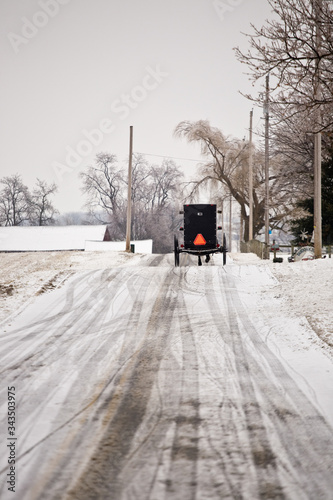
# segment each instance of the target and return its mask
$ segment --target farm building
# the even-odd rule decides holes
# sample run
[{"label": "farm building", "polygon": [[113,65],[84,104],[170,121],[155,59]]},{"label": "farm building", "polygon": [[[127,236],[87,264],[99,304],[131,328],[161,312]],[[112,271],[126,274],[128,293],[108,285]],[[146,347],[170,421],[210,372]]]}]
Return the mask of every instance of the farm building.
[{"label": "farm building", "polygon": [[102,242],[111,240],[107,225],[78,225],[76,226],[14,226],[0,227],[0,252],[35,251],[75,250],[85,250],[87,241]]}]

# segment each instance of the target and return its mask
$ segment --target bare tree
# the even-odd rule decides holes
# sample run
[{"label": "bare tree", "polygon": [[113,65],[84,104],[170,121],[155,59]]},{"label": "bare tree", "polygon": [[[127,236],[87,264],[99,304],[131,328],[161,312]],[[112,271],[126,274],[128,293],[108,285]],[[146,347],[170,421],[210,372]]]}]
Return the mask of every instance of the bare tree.
[{"label": "bare tree", "polygon": [[94,223],[94,219],[90,218],[88,213],[83,212],[65,212],[67,213],[60,214],[56,219],[56,225],[60,226],[75,225],[93,225]]},{"label": "bare tree", "polygon": [[173,235],[177,225],[175,218],[176,207],[178,207],[182,198],[181,185],[183,174],[180,169],[172,159],[164,159],[160,166],[152,165],[150,171],[150,214],[148,222],[148,228],[154,243],[153,248],[155,252],[161,253],[170,252],[172,249]]},{"label": "bare tree", "polygon": [[[149,193],[149,189],[148,185],[150,176],[150,168],[148,162],[141,153],[134,153],[132,163],[132,176],[131,199],[134,204],[138,203],[142,201],[146,203],[150,196]],[[127,179],[126,182],[127,185]]]},{"label": "bare tree", "polygon": [[[149,164],[142,154],[134,153],[132,163],[132,179],[131,192],[132,214],[131,234],[133,239],[141,239],[147,237],[147,212],[149,208],[150,194],[151,189],[149,184],[150,176]],[[128,180],[126,179],[125,184],[128,185]]]},{"label": "bare tree", "polygon": [[183,175],[172,159],[164,159],[161,166],[152,166],[150,170],[151,180],[151,203],[152,209],[157,208],[165,207],[166,205],[178,191],[180,181]]},{"label": "bare tree", "polygon": [[[293,184],[295,185],[298,198],[306,198],[313,196],[314,187],[313,183],[314,161],[314,135],[308,132],[312,126],[312,119],[311,114],[307,115],[295,114],[285,118],[282,106],[275,106],[274,114],[278,119],[271,128],[270,135],[270,147],[271,157],[275,162],[279,161],[283,170],[283,174],[285,179],[293,176]],[[330,158],[331,152],[332,134],[327,130],[322,133],[322,155],[324,161]]]},{"label": "bare tree", "polygon": [[[142,154],[137,153],[133,155],[132,168],[132,187],[131,192],[132,214],[132,224],[131,233],[134,239],[152,238],[154,242],[154,252],[161,252],[170,251],[172,243],[172,236],[174,229],[174,203],[179,191],[179,181],[183,174],[172,160],[164,160],[161,166],[150,165]],[[83,183],[83,191],[88,194],[87,206],[97,219],[110,225],[112,239],[121,239],[125,237],[126,231],[126,218],[127,168],[122,169],[118,167],[117,158],[113,155],[102,153],[96,157],[96,167],[89,167],[81,176]]]},{"label": "bare tree", "polygon": [[24,185],[19,174],[16,174],[9,177],[4,177],[0,182],[4,186],[0,194],[0,223],[4,226],[18,226],[29,220],[29,194],[27,186]]},{"label": "bare tree", "polygon": [[136,154],[133,160],[132,187],[132,234],[135,239],[153,238],[154,242],[154,252],[164,252],[170,250],[174,228],[173,218],[174,204],[179,192],[179,182],[183,175],[178,167],[173,160],[165,159],[160,166],[156,165],[150,165],[142,155]]},{"label": "bare tree", "polygon": [[99,221],[104,223],[109,222],[111,217],[118,220],[118,212],[122,209],[123,205],[122,187],[124,182],[122,173],[118,167],[116,156],[106,153],[99,153],[96,157],[95,166],[88,167],[87,171],[81,173],[80,176],[83,182],[82,191],[88,195],[86,206],[95,217]]},{"label": "bare tree", "polygon": [[[324,0],[268,0],[276,17],[273,21],[266,21],[266,25],[259,29],[252,25],[253,34],[248,34],[250,49],[245,53],[236,48],[236,57],[247,66],[254,83],[269,73],[274,86],[271,93],[272,111],[274,115],[275,105],[283,109],[283,113],[275,113],[279,120],[284,120],[291,117],[295,114],[311,114],[312,118],[308,132],[314,132],[332,127],[333,123],[333,39],[332,2]],[[263,95],[255,96],[247,95],[247,97],[262,104]]]},{"label": "bare tree", "polygon": [[41,180],[37,178],[37,184],[32,193],[28,198],[29,212],[29,220],[32,225],[36,225],[40,226],[53,224],[55,221],[54,217],[58,212],[54,207],[49,197],[58,191],[57,184],[53,183],[48,185],[46,182]]},{"label": "bare tree", "polygon": [[[222,198],[229,194],[238,202],[244,224],[244,239],[248,240],[249,228],[249,195],[247,177],[247,169],[243,167],[248,164],[248,143],[239,140],[227,138],[217,128],[211,127],[207,121],[189,122],[185,121],[178,124],[175,131],[176,136],[185,138],[190,142],[198,142],[201,146],[202,154],[207,157],[207,162],[200,166],[200,179],[194,183],[191,194],[195,195],[202,186],[209,186],[214,187],[223,186]],[[277,157],[271,164],[270,185],[270,204],[272,211],[270,222],[271,227],[282,229],[293,211],[293,201],[296,200],[295,177],[286,177]],[[264,225],[264,215],[265,195],[264,156],[262,152],[256,151],[254,155],[253,210],[254,235],[257,235]]]}]

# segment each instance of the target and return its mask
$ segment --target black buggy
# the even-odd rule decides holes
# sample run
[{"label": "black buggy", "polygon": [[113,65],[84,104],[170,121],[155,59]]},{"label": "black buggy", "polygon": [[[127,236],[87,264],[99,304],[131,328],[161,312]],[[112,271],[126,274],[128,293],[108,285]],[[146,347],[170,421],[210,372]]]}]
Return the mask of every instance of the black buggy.
[{"label": "black buggy", "polygon": [[217,230],[223,229],[217,225],[217,212],[215,204],[196,204],[194,205],[184,205],[184,209],[179,213],[184,214],[184,224],[179,228],[184,234],[184,243],[179,246],[178,237],[174,234],[174,248],[175,266],[179,267],[179,257],[180,253],[189,253],[187,254],[198,256],[198,266],[202,265],[201,257],[205,256],[205,262],[209,262],[211,254],[219,252],[223,254],[223,265],[226,265],[226,255],[227,251],[225,234],[223,237],[223,245],[219,244],[217,236]]}]

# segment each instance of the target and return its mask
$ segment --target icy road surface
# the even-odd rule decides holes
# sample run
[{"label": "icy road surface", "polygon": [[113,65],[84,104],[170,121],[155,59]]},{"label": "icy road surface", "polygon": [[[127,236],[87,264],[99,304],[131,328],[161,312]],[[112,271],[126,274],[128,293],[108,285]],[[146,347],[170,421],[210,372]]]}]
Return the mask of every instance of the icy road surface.
[{"label": "icy road surface", "polygon": [[[111,269],[91,270],[73,275],[62,287],[41,295],[10,322],[4,322],[0,333],[1,349],[1,430],[0,499],[134,500],[283,499],[312,500],[333,498],[333,383],[332,360],[316,346],[299,351],[302,362],[288,343],[290,336],[296,345],[303,325],[289,318],[272,319],[270,312],[258,309],[257,288],[272,285],[275,279],[267,266],[240,266],[230,262],[223,269],[217,255],[212,265],[173,267],[173,256],[147,256],[136,265],[125,265]],[[7,387],[15,387],[16,409],[15,434],[15,493],[7,490],[9,443],[7,416]]]}]

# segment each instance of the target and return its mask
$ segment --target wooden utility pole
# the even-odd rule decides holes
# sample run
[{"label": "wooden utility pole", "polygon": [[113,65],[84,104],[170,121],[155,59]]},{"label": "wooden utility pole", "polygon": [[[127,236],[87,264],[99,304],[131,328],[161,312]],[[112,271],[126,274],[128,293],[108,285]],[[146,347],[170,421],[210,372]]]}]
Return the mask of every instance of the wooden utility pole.
[{"label": "wooden utility pole", "polygon": [[264,258],[269,260],[269,73],[266,77],[266,92],[264,109],[265,119],[265,254]]},{"label": "wooden utility pole", "polygon": [[314,139],[314,248],[315,258],[322,258],[322,212],[321,179],[321,132],[316,132]]},{"label": "wooden utility pole", "polygon": [[252,134],[252,128],[253,114],[253,110],[251,110],[250,113],[250,119],[249,142],[249,240],[250,242],[253,238],[253,167]]},{"label": "wooden utility pole", "polygon": [[133,144],[133,126],[130,126],[130,134],[129,155],[128,178],[128,185],[127,208],[127,216],[126,239],[126,251],[129,252],[131,251],[130,247],[131,233],[131,203],[132,173],[132,166]]},{"label": "wooden utility pole", "polygon": [[[314,250],[315,258],[322,258],[322,205],[321,182],[321,132],[316,132],[314,136]],[[320,44],[321,46],[320,36],[319,17],[321,9],[321,0],[314,0],[314,4],[316,24],[316,42],[317,52],[320,56]],[[320,101],[320,57],[318,57],[315,73],[315,89],[314,93],[315,101]],[[321,122],[320,109],[318,104],[318,108],[315,114],[316,118],[315,128],[318,128]]]},{"label": "wooden utility pole", "polygon": [[230,191],[229,213],[229,240],[230,250],[228,251],[232,252],[232,196]]},{"label": "wooden utility pole", "polygon": [[[241,155],[241,189],[244,194],[245,175],[244,166],[244,151],[245,147],[244,145]],[[242,214],[242,210],[240,208],[240,221],[239,238],[239,242],[245,241],[244,240],[244,222],[245,222]],[[243,140],[245,141],[245,137]]]},{"label": "wooden utility pole", "polygon": [[221,223],[223,231],[224,234],[225,232],[225,228],[226,226],[224,224],[224,198],[222,198],[221,201]]}]

